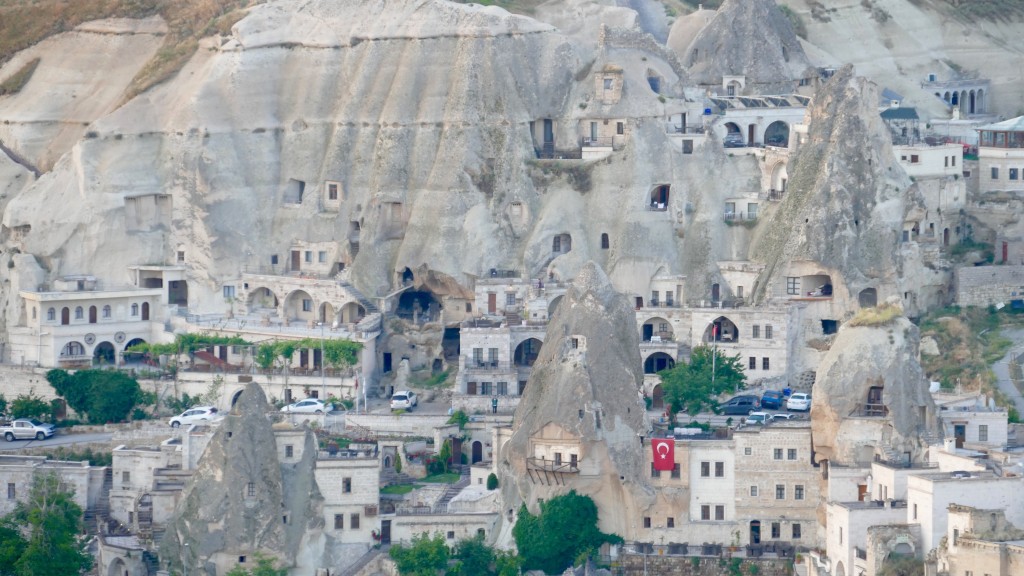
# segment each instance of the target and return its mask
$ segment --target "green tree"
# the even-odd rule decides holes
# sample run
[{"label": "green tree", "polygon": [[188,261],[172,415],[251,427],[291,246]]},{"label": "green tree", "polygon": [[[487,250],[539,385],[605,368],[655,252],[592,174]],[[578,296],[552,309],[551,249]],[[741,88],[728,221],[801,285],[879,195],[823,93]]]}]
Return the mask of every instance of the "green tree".
[{"label": "green tree", "polygon": [[[75,503],[73,490],[64,484],[58,475],[37,473],[34,477],[27,499],[17,504],[14,511],[0,523],[0,574],[20,576],[63,576],[71,574],[78,574],[91,568],[93,560],[87,549],[82,518],[82,509]],[[18,549],[13,551],[7,543],[9,539],[3,531],[20,527],[20,532],[14,542]],[[17,557],[12,566],[8,563],[15,552]]]},{"label": "green tree", "polygon": [[51,414],[51,408],[50,404],[38,396],[34,395],[34,391],[30,389],[29,393],[17,396],[10,403],[10,410],[12,418],[37,418],[41,419],[45,418]]},{"label": "green tree", "polygon": [[4,395],[0,393],[0,414],[2,414],[6,413],[8,406],[8,402]]},{"label": "green tree", "polygon": [[399,544],[393,545],[389,552],[390,557],[394,560],[401,576],[436,576],[447,569],[450,553],[444,538],[442,534],[438,533],[431,537],[426,532],[413,537],[410,545]]},{"label": "green tree", "polygon": [[715,348],[702,345],[693,349],[689,363],[680,363],[670,369],[659,372],[666,400],[670,405],[671,414],[680,409],[694,415],[705,409],[717,410],[717,397],[722,394],[735,392],[745,387],[746,379],[739,355],[727,356]]},{"label": "green tree", "polygon": [[247,569],[239,564],[225,575],[227,576],[287,576],[288,572],[287,568],[276,568],[274,559],[259,553],[254,555],[256,563],[255,568]]},{"label": "green tree", "polygon": [[490,473],[487,479],[487,490],[496,490],[499,486],[499,481],[497,477],[494,473]]},{"label": "green tree", "polygon": [[613,534],[605,534],[598,529],[598,510],[592,499],[578,494],[573,490],[568,493],[540,504],[540,513],[534,517],[523,505],[520,509],[519,517],[513,529],[513,536],[523,562],[523,568],[529,570],[538,569],[548,573],[559,573],[571,565],[576,558],[593,553],[605,543],[622,543],[622,538]]},{"label": "green tree", "polygon": [[495,572],[496,576],[519,576],[523,563],[522,558],[518,555],[509,551],[498,551],[495,555]]},{"label": "green tree", "polygon": [[469,417],[464,411],[460,409],[451,414],[446,424],[457,424],[460,430],[463,430],[465,426],[469,421]]},{"label": "green tree", "polygon": [[16,564],[27,544],[25,540],[22,536],[12,518],[8,517],[0,518],[0,576],[17,576],[16,568]]},{"label": "green tree", "polygon": [[152,397],[142,391],[136,380],[120,372],[107,370],[81,370],[72,375],[62,370],[51,370],[45,375],[59,396],[64,397],[70,407],[80,414],[85,415],[90,423],[99,424],[124,421],[137,404],[149,402]]},{"label": "green tree", "polygon": [[459,541],[455,548],[454,557],[457,561],[453,570],[448,573],[457,576],[480,576],[494,574],[492,567],[495,561],[495,554],[493,549],[486,545],[481,534],[476,537]]}]

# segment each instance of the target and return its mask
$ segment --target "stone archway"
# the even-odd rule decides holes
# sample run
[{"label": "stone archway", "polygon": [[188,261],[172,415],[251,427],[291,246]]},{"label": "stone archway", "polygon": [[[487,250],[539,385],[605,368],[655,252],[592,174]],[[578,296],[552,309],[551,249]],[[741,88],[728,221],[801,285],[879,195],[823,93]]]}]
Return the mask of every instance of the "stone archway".
[{"label": "stone archway", "polygon": [[534,338],[528,338],[516,346],[513,357],[515,366],[533,366],[539,354],[542,344],[541,340]]},{"label": "stone archway", "polygon": [[117,557],[108,565],[107,576],[128,576],[129,572],[125,563],[120,557]]},{"label": "stone archway", "polygon": [[664,409],[664,393],[661,384],[657,384],[652,390],[651,396],[653,409]]},{"label": "stone archway", "polygon": [[858,299],[860,307],[865,308],[877,306],[877,292],[875,288],[865,288],[858,294]]},{"label": "stone archway", "polygon": [[785,121],[777,120],[768,125],[764,134],[764,144],[769,146],[788,147],[790,132],[790,127]]},{"label": "stone archway", "polygon": [[548,315],[549,319],[552,317],[557,309],[558,305],[561,301],[563,296],[559,295],[551,300],[548,305]]},{"label": "stone archway", "polygon": [[356,302],[348,302],[340,309],[341,322],[346,324],[353,323],[357,323],[362,320],[366,313],[365,308]]},{"label": "stone archway", "polygon": [[260,309],[272,309],[276,311],[279,304],[279,300],[275,293],[266,287],[258,287],[249,292],[246,304],[249,311],[254,312]]},{"label": "stone archway", "polygon": [[656,374],[660,371],[673,368],[675,364],[675,360],[668,354],[664,352],[656,352],[647,357],[647,358],[644,362],[644,374]]},{"label": "stone archway", "polygon": [[113,365],[116,358],[116,351],[114,347],[110,342],[104,341],[97,344],[93,352],[93,362],[97,365]]},{"label": "stone archway", "polygon": [[475,464],[483,460],[482,447],[482,443],[479,441],[474,441],[472,444],[472,451],[471,464]]},{"label": "stone archway", "polygon": [[332,304],[328,302],[322,302],[319,308],[318,317],[318,321],[326,325],[333,325],[336,320],[336,313]]},{"label": "stone archway", "polygon": [[295,290],[286,297],[284,303],[284,318],[291,320],[295,320],[303,322],[315,321],[314,304],[313,297],[307,292],[303,290]]}]

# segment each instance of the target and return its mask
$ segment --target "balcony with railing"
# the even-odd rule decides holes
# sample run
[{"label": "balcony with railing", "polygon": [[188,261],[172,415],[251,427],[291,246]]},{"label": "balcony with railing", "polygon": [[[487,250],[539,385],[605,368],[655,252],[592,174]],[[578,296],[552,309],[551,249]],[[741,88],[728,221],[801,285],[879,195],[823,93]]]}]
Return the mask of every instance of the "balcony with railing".
[{"label": "balcony with railing", "polygon": [[704,134],[706,129],[702,126],[684,125],[669,123],[665,123],[666,134]]},{"label": "balcony with railing", "polygon": [[764,193],[765,200],[773,201],[781,201],[784,195],[784,191],[782,190],[771,189]]},{"label": "balcony with railing", "polygon": [[728,223],[756,222],[757,218],[757,212],[739,212],[725,211],[723,214],[723,219]]},{"label": "balcony with railing", "polygon": [[851,416],[863,418],[885,418],[888,414],[888,407],[880,403],[863,403],[856,406]]},{"label": "balcony with railing", "polygon": [[512,363],[507,360],[494,360],[476,359],[469,357],[463,357],[463,370],[467,373],[491,373],[508,372],[514,370]]}]

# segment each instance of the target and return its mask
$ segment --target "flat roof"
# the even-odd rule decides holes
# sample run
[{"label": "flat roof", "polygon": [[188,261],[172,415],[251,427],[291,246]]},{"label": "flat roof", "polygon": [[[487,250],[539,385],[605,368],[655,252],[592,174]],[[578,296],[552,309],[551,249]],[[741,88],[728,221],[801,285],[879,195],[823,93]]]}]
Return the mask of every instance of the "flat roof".
[{"label": "flat roof", "polygon": [[981,126],[975,129],[981,131],[1019,131],[1024,132],[1024,116],[1018,116],[1018,117],[992,124]]}]

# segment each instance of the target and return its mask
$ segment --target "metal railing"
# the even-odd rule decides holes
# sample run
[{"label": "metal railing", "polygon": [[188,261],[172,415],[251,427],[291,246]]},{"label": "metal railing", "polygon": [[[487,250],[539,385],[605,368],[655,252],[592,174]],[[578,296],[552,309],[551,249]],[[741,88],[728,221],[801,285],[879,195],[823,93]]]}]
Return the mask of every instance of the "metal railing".
[{"label": "metal railing", "polygon": [[612,147],[614,138],[612,137],[583,137],[581,140],[581,147]]},{"label": "metal railing", "polygon": [[704,134],[706,129],[702,126],[685,126],[668,123],[666,126],[666,132],[670,134]]},{"label": "metal railing", "polygon": [[756,213],[733,212],[727,211],[723,213],[723,219],[727,221],[756,221],[758,216]]},{"label": "metal railing", "polygon": [[782,190],[771,189],[766,192],[765,196],[767,200],[772,201],[781,201],[784,195],[784,191]]}]

